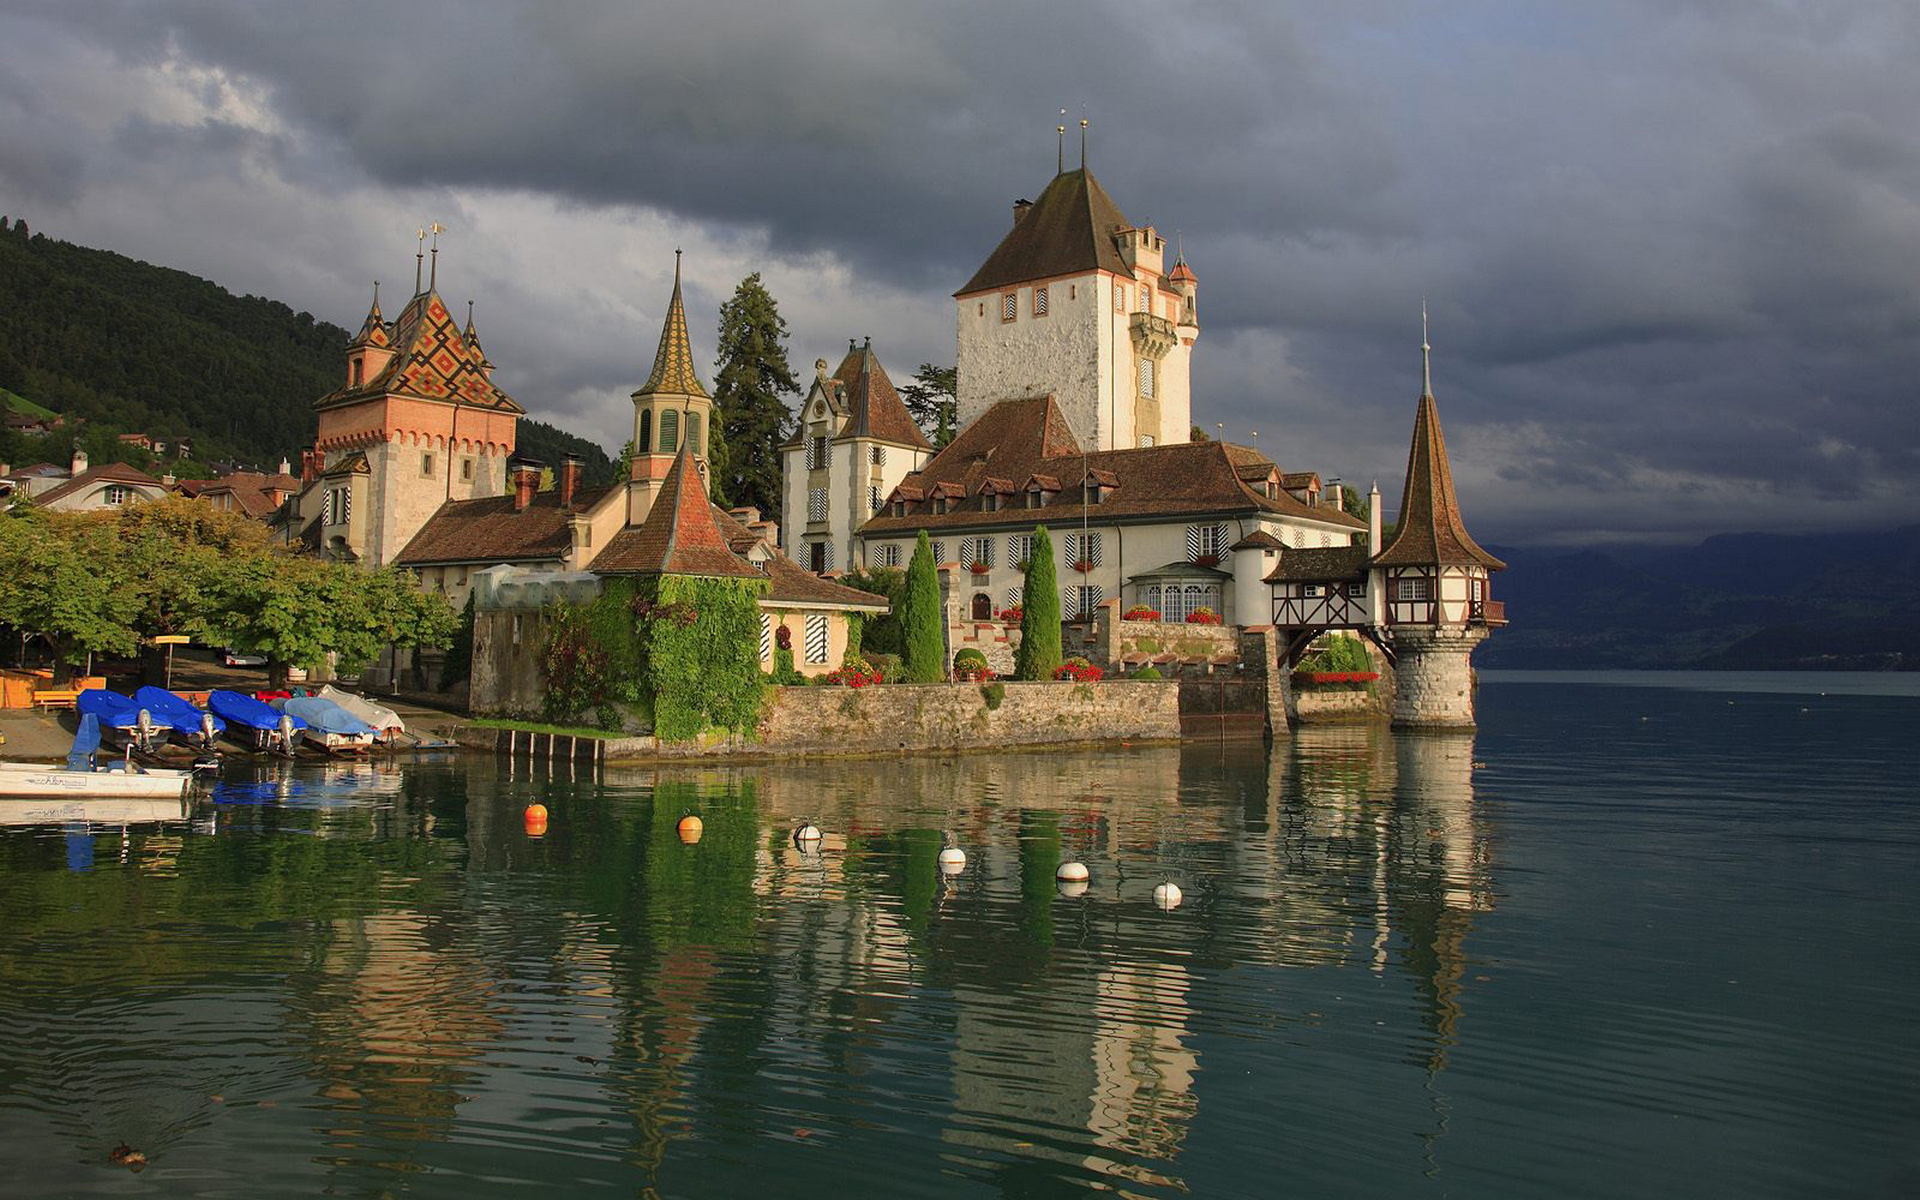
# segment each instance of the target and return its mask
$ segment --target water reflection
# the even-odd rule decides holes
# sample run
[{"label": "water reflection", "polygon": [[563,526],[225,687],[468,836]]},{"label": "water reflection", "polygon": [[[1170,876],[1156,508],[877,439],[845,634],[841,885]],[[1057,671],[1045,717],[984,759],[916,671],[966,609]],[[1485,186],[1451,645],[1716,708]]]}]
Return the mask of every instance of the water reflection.
[{"label": "water reflection", "polygon": [[[1152,1194],[1201,1189],[1188,1148],[1209,1110],[1210,1078],[1245,1074],[1234,1044],[1321,1014],[1290,1010],[1265,981],[1275,972],[1355,970],[1407,980],[1419,1018],[1402,1039],[1419,1074],[1441,1073],[1466,1024],[1466,938],[1493,901],[1485,831],[1475,817],[1470,740],[1392,737],[1377,728],[1308,728],[1272,753],[1173,748],[737,769],[546,771],[481,759],[316,771],[271,764],[229,773],[215,794],[216,832],[130,832],[119,868],[68,872],[74,851],[59,829],[0,836],[0,900],[15,917],[0,933],[0,1126],[51,1133],[67,1160],[92,1161],[95,1141],[145,1138],[216,1185],[390,1189],[413,1170],[455,1175],[474,1195],[536,1184],[606,1184],[645,1194],[705,1194],[780,1177],[791,1195],[933,1171],[941,1189],[1024,1196],[1074,1184]],[[50,1045],[138,1056],[138,1074],[76,1078]],[[179,1118],[128,1103],[154,1087],[205,1097]],[[163,994],[187,1005],[156,1054],[146,1033]],[[1053,872],[1067,858],[1086,862],[1093,878],[1082,897],[1062,895]],[[1161,879],[1180,881],[1189,902],[1169,914],[1148,898]],[[208,1002],[244,993],[246,1039]],[[552,814],[546,837],[527,837],[520,810],[537,800]],[[234,1149],[238,1090],[260,1153]],[[947,841],[967,851],[965,870],[943,876],[937,857]],[[796,846],[789,832],[805,819],[826,831],[817,850]],[[685,845],[675,827],[690,812],[705,822],[699,842]],[[831,1154],[784,1160],[780,1146],[832,1145]],[[0,1152],[20,1152],[29,1133],[0,1132]],[[115,999],[118,1024],[98,1023],[101,997]]]}]

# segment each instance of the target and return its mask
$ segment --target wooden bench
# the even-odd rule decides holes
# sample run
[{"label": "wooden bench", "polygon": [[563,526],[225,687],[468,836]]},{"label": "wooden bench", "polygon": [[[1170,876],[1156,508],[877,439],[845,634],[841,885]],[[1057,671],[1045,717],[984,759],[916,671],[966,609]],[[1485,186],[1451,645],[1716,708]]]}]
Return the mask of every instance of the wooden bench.
[{"label": "wooden bench", "polygon": [[69,709],[74,707],[79,693],[78,689],[35,689],[33,700],[35,708],[50,709],[56,708]]}]

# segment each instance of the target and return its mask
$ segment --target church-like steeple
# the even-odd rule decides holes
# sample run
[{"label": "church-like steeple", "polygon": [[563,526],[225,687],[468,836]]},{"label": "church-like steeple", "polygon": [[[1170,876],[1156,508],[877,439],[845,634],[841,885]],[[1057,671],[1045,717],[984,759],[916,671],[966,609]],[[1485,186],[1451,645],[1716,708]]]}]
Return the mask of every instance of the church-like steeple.
[{"label": "church-like steeple", "polygon": [[1425,312],[1423,303],[1423,377],[1398,524],[1392,539],[1375,560],[1375,566],[1477,566],[1490,570],[1502,570],[1506,564],[1480,547],[1467,532],[1459,511],[1448,458],[1431,386],[1430,349],[1425,331]]},{"label": "church-like steeple", "polygon": [[652,371],[646,382],[634,394],[636,398],[658,394],[709,398],[708,393],[697,377],[691,350],[680,280],[680,251],[676,250],[674,286]]}]

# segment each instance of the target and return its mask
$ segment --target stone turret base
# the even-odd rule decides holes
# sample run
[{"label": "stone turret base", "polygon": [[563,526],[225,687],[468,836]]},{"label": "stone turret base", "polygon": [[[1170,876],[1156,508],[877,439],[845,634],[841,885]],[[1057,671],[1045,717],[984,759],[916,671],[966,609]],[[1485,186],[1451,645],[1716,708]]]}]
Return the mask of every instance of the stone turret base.
[{"label": "stone turret base", "polygon": [[1470,654],[1488,634],[1482,626],[1449,626],[1427,627],[1401,625],[1394,628],[1393,641],[1397,658],[1392,723],[1396,728],[1446,728],[1471,729],[1476,724]]}]

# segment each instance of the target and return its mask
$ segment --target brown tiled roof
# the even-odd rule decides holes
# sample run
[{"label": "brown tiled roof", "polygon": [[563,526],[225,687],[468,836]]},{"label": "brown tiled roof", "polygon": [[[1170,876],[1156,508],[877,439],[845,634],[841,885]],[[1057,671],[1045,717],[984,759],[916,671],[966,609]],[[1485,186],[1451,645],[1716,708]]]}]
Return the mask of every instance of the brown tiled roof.
[{"label": "brown tiled roof", "polygon": [[931,445],[908,413],[903,401],[868,342],[858,349],[851,349],[832,378],[841,385],[843,396],[850,410],[850,418],[840,437],[869,437],[931,450]]},{"label": "brown tiled roof", "polygon": [[36,505],[44,505],[76,493],[93,484],[115,482],[144,485],[159,489],[164,487],[159,480],[129,465],[121,463],[107,463],[92,467],[33,498]]},{"label": "brown tiled roof", "polygon": [[681,292],[679,255],[676,251],[674,285],[654,364],[647,380],[633,395],[640,396],[657,394],[708,397],[708,393],[698,379],[690,346],[686,316]]},{"label": "brown tiled roof", "polygon": [[1284,543],[1264,529],[1258,529],[1234,543],[1229,549],[1235,551],[1247,549],[1261,549],[1280,550],[1287,549]]},{"label": "brown tiled roof", "polygon": [[[1082,479],[1080,450],[1051,396],[997,403],[969,426],[920,471],[906,478],[896,495],[914,486],[929,494],[940,484],[957,484],[969,497],[942,515],[917,510],[896,518],[885,509],[860,527],[866,535],[954,528],[1007,528],[1080,519],[1080,489],[1060,490],[1059,477]],[[1246,485],[1239,476],[1241,466],[1256,461],[1272,466],[1254,450],[1219,442],[1196,442],[1090,453],[1086,457],[1087,472],[1114,489],[1108,499],[1090,507],[1089,517],[1102,522],[1261,512],[1358,530],[1365,524],[1334,508],[1310,508],[1284,493],[1274,499]],[[1033,482],[1056,494],[1039,508],[1012,507],[986,513],[977,495],[977,482],[988,476],[1021,479],[1023,492]]]},{"label": "brown tiled roof", "polygon": [[492,384],[487,375],[485,358],[466,340],[437,292],[430,290],[411,299],[393,325],[392,342],[395,350],[381,371],[360,385],[340,388],[314,401],[316,409],[357,403],[391,394],[467,405],[517,414],[524,411],[513,399]]},{"label": "brown tiled roof", "polygon": [[512,494],[445,502],[402,549],[395,562],[405,567],[444,564],[561,561],[572,546],[567,517],[590,508],[612,489],[604,487],[577,491],[573,510],[561,509],[557,490],[536,493],[527,508],[516,512]]},{"label": "brown tiled roof", "polygon": [[1083,168],[1058,174],[1023,217],[1019,219],[973,276],[955,295],[964,295],[1028,281],[1103,269],[1131,279],[1132,273],[1120,254],[1115,233],[1130,223],[1100,183]]},{"label": "brown tiled roof", "polygon": [[[804,569],[774,547],[768,546],[772,553],[759,567],[769,577],[770,589],[766,599],[794,603],[839,605],[846,607],[870,607],[884,610],[889,606],[886,598],[825,579]],[[745,556],[759,543],[765,540],[723,509],[714,506],[715,519],[731,550],[738,555]]]},{"label": "brown tiled roof", "polygon": [[1317,488],[1321,481],[1316,471],[1282,473],[1281,478],[1282,486],[1288,488]]},{"label": "brown tiled roof", "polygon": [[293,493],[300,490],[299,481],[291,476],[248,471],[230,473],[212,481],[200,481],[200,486],[192,493],[176,484],[183,493],[192,496],[211,496],[227,493],[232,495],[237,506],[248,516],[255,519],[263,519],[271,515],[282,501],[273,497],[272,492]]},{"label": "brown tiled roof", "polygon": [[322,477],[328,477],[349,474],[370,474],[370,467],[364,451],[352,451],[331,467],[321,472]]},{"label": "brown tiled roof", "polygon": [[1368,554],[1365,546],[1319,548],[1284,550],[1275,569],[1265,578],[1265,582],[1296,581],[1316,582],[1327,581],[1342,581],[1364,577],[1368,563]]},{"label": "brown tiled roof", "polygon": [[1461,519],[1435,402],[1431,394],[1423,394],[1418,403],[1404,491],[1394,536],[1375,561],[1382,566],[1478,565],[1490,570],[1502,570],[1506,564],[1480,547],[1468,534]]},{"label": "brown tiled roof", "polygon": [[620,531],[595,558],[590,569],[599,574],[667,574],[718,577],[754,577],[761,572],[731,550],[718,522],[726,514],[711,504],[684,440],[644,523]]},{"label": "brown tiled roof", "polygon": [[189,498],[195,498],[218,481],[213,480],[181,479],[174,484],[174,490],[179,494]]},{"label": "brown tiled roof", "polygon": [[1002,478],[988,476],[981,479],[976,489],[976,494],[992,493],[999,495],[1013,495],[1017,489],[1012,481]]}]

